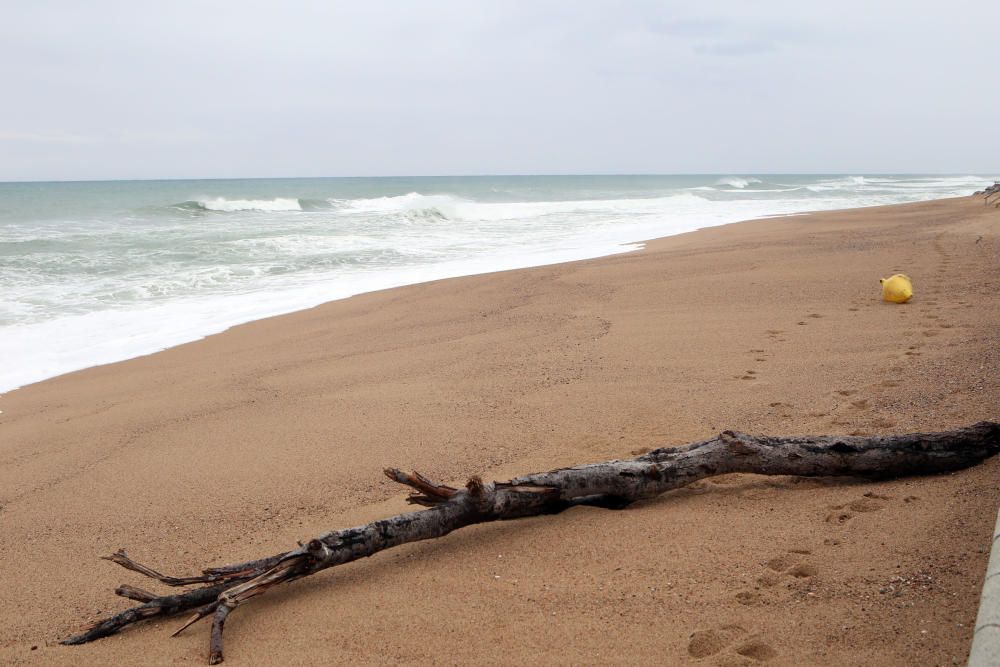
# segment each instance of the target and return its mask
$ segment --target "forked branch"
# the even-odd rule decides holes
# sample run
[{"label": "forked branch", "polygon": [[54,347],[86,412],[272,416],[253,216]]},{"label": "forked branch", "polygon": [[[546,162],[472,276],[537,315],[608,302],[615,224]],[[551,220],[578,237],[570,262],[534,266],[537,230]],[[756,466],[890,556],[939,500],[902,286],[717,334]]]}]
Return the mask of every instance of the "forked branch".
[{"label": "forked branch", "polygon": [[105,558],[169,586],[202,585],[182,593],[160,596],[124,584],[115,591],[118,595],[144,603],[100,621],[81,634],[63,640],[63,644],[81,644],[116,633],[128,625],[152,618],[194,612],[175,634],[203,618],[212,616],[209,664],[223,662],[223,627],[230,613],[240,605],[278,585],[406,543],[440,537],[467,525],[559,512],[576,504],[618,508],[712,476],[738,472],[770,475],[843,476],[886,478],[954,471],[976,464],[1000,451],[1000,423],[982,422],[969,427],[944,432],[881,436],[760,437],[727,431],[707,440],[680,447],[658,449],[634,459],[603,462],[526,475],[506,482],[487,483],[473,476],[462,490],[436,483],[419,474],[386,469],[386,476],[413,489],[408,501],[428,508],[321,535],[290,551],[257,560],[204,570],[200,576],[172,577],[135,562],[123,550]]}]

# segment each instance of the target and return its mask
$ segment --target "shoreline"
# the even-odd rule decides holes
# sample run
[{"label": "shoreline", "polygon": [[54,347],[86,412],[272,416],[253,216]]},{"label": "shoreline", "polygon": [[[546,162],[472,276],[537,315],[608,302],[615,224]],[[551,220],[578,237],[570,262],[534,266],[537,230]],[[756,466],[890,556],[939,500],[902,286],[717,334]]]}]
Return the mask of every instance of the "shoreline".
[{"label": "shoreline", "polygon": [[[805,217],[819,213],[836,213],[855,210],[922,204],[932,201],[945,201],[964,197],[950,197],[897,204],[866,205],[840,209],[810,210],[787,213],[766,214],[752,218],[703,226],[663,236],[626,241],[616,241],[598,251],[594,248],[585,249],[577,247],[547,252],[540,263],[517,258],[493,258],[490,263],[501,268],[478,269],[471,266],[457,273],[453,272],[454,262],[430,267],[413,267],[404,278],[379,276],[367,281],[369,286],[355,292],[352,287],[339,292],[326,282],[308,288],[304,285],[268,294],[289,294],[293,304],[225,318],[215,322],[205,322],[198,332],[177,332],[170,343],[152,342],[140,345],[123,357],[116,351],[95,352],[98,361],[69,361],[61,364],[62,370],[6,388],[0,385],[0,397],[28,386],[88,369],[120,363],[155,354],[225,333],[233,328],[259,321],[303,312],[335,302],[373,293],[448,280],[554,266],[597,259],[644,250],[648,244],[717,227],[791,217]],[[230,294],[225,297],[230,309],[236,311],[246,310],[258,298],[254,292]],[[155,308],[162,310],[198,303],[194,301],[188,303],[168,303],[141,309],[137,312],[147,312]],[[123,313],[128,317],[138,311],[103,311],[89,314],[115,317]],[[135,332],[135,337],[148,339],[149,331]],[[327,294],[310,296],[320,289]],[[50,323],[65,326],[61,319]],[[207,300],[201,310],[210,307]]]},{"label": "shoreline", "polygon": [[[0,546],[7,603],[0,611],[0,661],[16,664],[203,663],[207,629],[199,626],[172,640],[173,621],[153,623],[80,648],[55,643],[102,613],[127,606],[110,595],[116,584],[141,580],[95,558],[120,547],[160,570],[179,574],[271,553],[324,531],[404,511],[403,493],[379,473],[390,464],[453,483],[475,474],[496,480],[531,471],[634,455],[644,449],[692,441],[723,429],[773,434],[940,430],[995,417],[1000,390],[1000,304],[994,267],[1000,252],[1000,213],[966,197],[733,223],[648,241],[641,251],[540,267],[440,280],[365,294],[246,324],[151,355],[62,375],[5,393],[0,416],[0,524],[8,538]],[[579,507],[556,516],[471,527],[442,540],[410,545],[265,596],[239,610],[227,626],[227,662],[304,663],[320,653],[332,661],[434,663],[546,657],[557,662],[755,664],[906,664],[963,661],[968,654],[990,532],[1000,499],[1000,459],[955,474],[877,482],[730,475],[701,482],[622,512]],[[914,278],[915,298],[903,307],[880,302],[877,280],[898,270]]]}]

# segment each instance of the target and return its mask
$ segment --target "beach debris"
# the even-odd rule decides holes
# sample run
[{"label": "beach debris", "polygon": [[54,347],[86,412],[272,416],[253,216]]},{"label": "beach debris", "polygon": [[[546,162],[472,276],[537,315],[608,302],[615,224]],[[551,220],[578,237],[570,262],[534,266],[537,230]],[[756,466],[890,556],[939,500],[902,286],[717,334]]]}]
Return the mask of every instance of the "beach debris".
[{"label": "beach debris", "polygon": [[989,186],[983,190],[975,192],[973,196],[984,196],[984,205],[989,205],[992,199],[996,206],[1000,206],[1000,181],[994,181],[993,185]]},{"label": "beach debris", "polygon": [[913,295],[912,283],[910,278],[904,274],[896,274],[888,278],[880,279],[882,287],[882,295],[884,301],[896,303],[906,303]]},{"label": "beach debris", "polygon": [[557,513],[578,505],[621,510],[636,501],[652,497],[708,477],[732,473],[810,476],[846,476],[879,479],[954,471],[972,466],[1000,452],[1000,422],[981,422],[971,426],[942,432],[876,436],[814,436],[768,437],[725,431],[709,439],[682,446],[656,449],[632,459],[608,461],[526,475],[502,482],[484,483],[479,476],[471,477],[462,489],[437,483],[417,473],[390,468],[384,471],[390,479],[413,489],[407,501],[429,509],[406,513],[351,528],[332,531],[312,539],[291,550],[260,559],[203,570],[199,576],[171,577],[134,561],[122,549],[104,559],[172,587],[199,586],[181,593],[160,596],[125,584],[114,591],[117,595],[143,603],[99,621],[83,632],[60,643],[76,646],[114,634],[136,622],[188,612],[192,614],[173,634],[178,634],[200,620],[212,616],[208,664],[223,662],[223,628],[229,614],[239,606],[279,585],[407,543],[442,537],[457,529],[479,523]]}]

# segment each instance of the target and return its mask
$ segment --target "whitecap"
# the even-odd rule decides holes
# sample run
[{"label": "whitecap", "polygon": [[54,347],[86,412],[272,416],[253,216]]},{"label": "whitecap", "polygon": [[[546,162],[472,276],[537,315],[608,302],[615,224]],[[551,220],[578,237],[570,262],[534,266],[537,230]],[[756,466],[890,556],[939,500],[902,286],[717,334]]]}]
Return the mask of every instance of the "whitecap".
[{"label": "whitecap", "polygon": [[746,188],[749,185],[756,183],[761,183],[760,179],[750,177],[748,178],[732,176],[727,176],[717,180],[715,184],[722,186],[728,186],[740,189]]},{"label": "whitecap", "polygon": [[278,198],[266,200],[248,199],[229,199],[218,197],[197,200],[197,205],[206,210],[224,212],[249,211],[263,211],[267,212],[288,211],[301,211],[302,207],[298,199],[290,198]]}]

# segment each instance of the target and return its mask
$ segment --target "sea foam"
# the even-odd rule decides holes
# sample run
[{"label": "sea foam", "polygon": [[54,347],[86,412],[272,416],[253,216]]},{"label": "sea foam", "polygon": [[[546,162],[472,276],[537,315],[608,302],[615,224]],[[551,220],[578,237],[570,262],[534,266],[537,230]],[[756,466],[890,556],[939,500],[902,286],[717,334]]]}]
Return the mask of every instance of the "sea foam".
[{"label": "sea foam", "polygon": [[721,178],[716,181],[716,185],[729,186],[735,188],[743,189],[752,184],[761,182],[760,179],[754,178],[747,178],[731,176],[727,177]]},{"label": "sea foam", "polygon": [[265,199],[228,199],[220,197],[194,201],[195,206],[209,211],[227,212],[250,211],[262,211],[266,212],[283,211],[301,211],[302,207],[298,199],[285,198]]},{"label": "sea foam", "polygon": [[77,369],[146,354],[224,330],[233,325],[365,292],[423,281],[600,256],[639,248],[638,241],[741,220],[809,211],[895,203],[971,193],[991,177],[828,175],[818,176],[515,177],[408,179],[330,179],[60,184],[0,184],[0,350],[0,392]]}]

